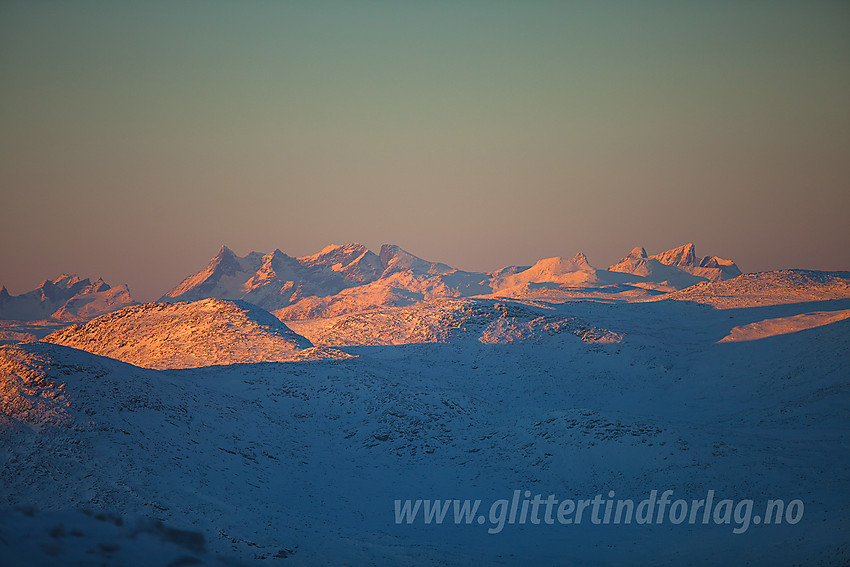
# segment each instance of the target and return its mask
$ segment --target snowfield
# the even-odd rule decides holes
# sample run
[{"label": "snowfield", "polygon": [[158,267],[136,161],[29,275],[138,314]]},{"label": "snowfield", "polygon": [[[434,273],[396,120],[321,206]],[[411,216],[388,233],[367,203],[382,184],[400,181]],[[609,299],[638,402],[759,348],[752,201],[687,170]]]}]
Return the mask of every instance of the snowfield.
[{"label": "snowfield", "polygon": [[[735,264],[715,257],[697,260],[691,245],[652,257],[637,248],[620,263],[647,271],[645,276],[590,268],[583,255],[490,273],[486,286],[509,292],[468,295],[475,277],[386,246],[379,256],[349,245],[329,248],[310,258],[222,254],[204,276],[185,280],[179,295],[192,302],[135,305],[44,335],[44,326],[22,323],[7,327],[7,339],[26,341],[0,346],[0,559],[3,565],[633,565],[847,565],[850,550],[850,273],[789,270],[722,278]],[[335,294],[289,303],[289,307],[344,305],[340,310],[306,309],[285,322],[238,298],[189,297],[229,289],[245,276],[258,285],[254,265],[321,276]],[[594,513],[591,501],[650,503],[658,518],[603,523],[604,505]],[[475,513],[456,522],[450,505],[443,522],[424,510],[455,499],[481,502]],[[537,496],[575,505],[563,522],[529,504]],[[706,280],[684,290],[661,294],[670,277]],[[700,521],[673,521],[683,505]],[[782,500],[781,512],[768,523],[770,506]],[[254,285],[256,297],[268,297],[270,286]],[[508,504],[523,499],[509,517]]]}]

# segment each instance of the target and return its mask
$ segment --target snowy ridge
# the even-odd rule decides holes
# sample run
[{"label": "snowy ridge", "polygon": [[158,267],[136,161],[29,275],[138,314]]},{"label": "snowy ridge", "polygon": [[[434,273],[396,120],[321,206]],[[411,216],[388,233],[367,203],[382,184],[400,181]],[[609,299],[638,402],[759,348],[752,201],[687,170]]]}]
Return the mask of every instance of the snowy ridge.
[{"label": "snowy ridge", "polygon": [[334,271],[340,273],[346,281],[366,283],[378,278],[384,269],[381,258],[359,243],[352,243],[344,245],[329,245],[315,255],[296,258],[302,266],[310,267],[321,266],[329,267]]},{"label": "snowy ridge", "polygon": [[0,289],[0,319],[28,321],[41,320],[49,320],[65,322],[74,322],[83,321],[137,303],[132,297],[126,285],[111,287],[101,279],[91,282],[88,278],[80,279],[75,275],[63,274],[54,280],[46,280],[35,290],[12,297],[5,288]]},{"label": "snowy ridge", "polygon": [[335,295],[323,297],[307,297],[288,307],[273,311],[274,315],[285,321],[329,317],[387,307],[405,306],[441,298],[459,297],[488,292],[490,288],[478,282],[481,278],[480,274],[456,271],[437,275],[417,274],[413,269],[391,273],[371,283],[346,289]]},{"label": "snowy ridge", "polygon": [[331,245],[315,255],[296,258],[289,256],[278,249],[269,254],[253,252],[244,257],[239,257],[224,245],[204,270],[185,279],[162,297],[160,301],[194,301],[207,298],[215,298],[232,300],[243,299],[268,310],[279,309],[308,296],[320,297],[335,294],[346,288],[369,282],[377,278],[384,269],[378,256],[359,244],[354,243],[346,245]]},{"label": "snowy ridge", "polygon": [[55,332],[42,339],[47,342],[68,346],[147,368],[186,368],[225,364],[348,357],[342,353],[312,349],[312,344],[305,338],[295,333],[266,311],[245,302],[207,299],[189,303],[153,303],[129,307],[95,319],[84,325],[75,325]]},{"label": "snowy ridge", "polygon": [[842,271],[835,272],[807,270],[778,270],[745,274],[729,280],[714,282],[703,282],[686,289],[674,292],[661,297],[678,300],[692,301],[713,306],[720,309],[752,307],[849,298],[850,294],[850,272]]},{"label": "snowy ridge", "polygon": [[490,344],[504,344],[523,341],[539,342],[559,333],[571,334],[586,342],[612,343],[621,341],[623,335],[592,326],[578,318],[516,302],[481,299],[441,298],[405,307],[389,307],[331,318],[306,321],[290,321],[290,325],[317,345],[342,347],[356,345],[394,345],[424,343],[441,343],[472,340]]},{"label": "snowy ridge", "polygon": [[732,328],[729,334],[718,342],[733,342],[757,340],[784,334],[793,333],[835,323],[850,318],[850,309],[830,311],[815,311],[787,317],[770,318]]}]

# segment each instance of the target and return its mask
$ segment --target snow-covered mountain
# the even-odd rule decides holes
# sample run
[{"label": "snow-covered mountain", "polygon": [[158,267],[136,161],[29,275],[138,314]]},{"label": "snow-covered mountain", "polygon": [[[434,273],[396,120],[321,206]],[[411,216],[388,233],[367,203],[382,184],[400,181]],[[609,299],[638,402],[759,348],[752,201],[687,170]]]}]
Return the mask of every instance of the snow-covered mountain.
[{"label": "snow-covered mountain", "polygon": [[188,277],[162,297],[160,301],[194,301],[205,298],[242,299],[266,309],[285,319],[325,316],[377,307],[401,305],[437,297],[454,297],[488,292],[489,288],[482,283],[488,275],[459,271],[445,264],[423,260],[394,245],[383,245],[378,256],[359,243],[332,245],[314,255],[293,258],[278,250],[270,254],[253,252],[244,257],[238,257],[225,245],[202,272]]},{"label": "snow-covered mountain", "polygon": [[385,268],[379,257],[360,244],[354,243],[345,245],[330,245],[316,255],[295,258],[289,256],[278,249],[269,254],[253,252],[244,257],[238,257],[224,245],[205,269],[197,274],[190,276],[162,297],[160,301],[194,301],[207,298],[242,299],[268,310],[279,309],[308,296],[322,297],[335,294],[346,288],[370,282],[378,278]]},{"label": "snow-covered mountain", "polygon": [[572,298],[600,298],[647,299],[657,294],[677,290],[705,280],[728,277],[738,269],[733,263],[710,256],[696,263],[692,244],[649,258],[644,251],[634,252],[608,270],[595,269],[581,251],[570,259],[559,257],[543,259],[531,266],[510,266],[488,273],[462,271],[443,263],[424,260],[395,245],[385,244],[377,255],[356,243],[344,245],[331,245],[316,255],[294,258],[278,250],[270,254],[253,253],[241,258],[224,246],[206,269],[188,278],[163,296],[162,301],[195,300],[204,298],[241,299],[260,306],[286,321],[338,316],[372,309],[404,306],[441,298],[487,296],[528,299],[561,300]]},{"label": "snow-covered mountain", "polygon": [[46,280],[37,288],[21,295],[11,296],[5,286],[0,289],[0,319],[28,321],[39,320],[50,320],[66,322],[83,321],[136,303],[126,285],[111,287],[100,278],[93,282],[88,278],[80,279],[75,275],[63,274],[53,280]]},{"label": "snow-covered mountain", "polygon": [[676,289],[682,289],[703,281],[718,281],[740,276],[741,272],[734,262],[714,256],[707,256],[698,261],[695,252],[695,247],[693,242],[649,257],[643,247],[636,247],[630,253],[617,263],[609,267],[609,271],[626,273],[640,276],[650,282],[666,284]]},{"label": "snow-covered mountain", "polygon": [[314,349],[310,341],[294,332],[269,313],[247,302],[206,299],[195,302],[155,303],[132,306],[97,318],[85,324],[73,325],[50,334],[43,341],[75,348],[147,368],[188,368],[212,365],[348,357],[343,353],[325,349]]},{"label": "snow-covered mountain", "polygon": [[521,269],[504,268],[492,274],[489,283],[493,291],[492,295],[502,297],[553,299],[558,298],[562,300],[585,297],[625,297],[639,295],[647,297],[644,278],[608,270],[602,270],[592,267],[584,253],[580,252],[570,259],[556,257],[539,260],[534,266]]}]

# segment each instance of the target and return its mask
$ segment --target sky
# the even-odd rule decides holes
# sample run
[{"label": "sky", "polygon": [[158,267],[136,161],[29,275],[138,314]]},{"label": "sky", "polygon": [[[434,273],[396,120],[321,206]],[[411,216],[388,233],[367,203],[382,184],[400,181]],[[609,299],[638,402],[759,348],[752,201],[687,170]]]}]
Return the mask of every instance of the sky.
[{"label": "sky", "polygon": [[843,1],[685,1],[207,2],[4,1],[0,2],[0,282],[16,295],[64,272],[129,285],[136,299],[153,300],[205,265],[224,243],[239,255],[278,248],[293,256],[312,254],[332,243],[360,242],[377,253],[382,243],[393,243],[421,257],[480,272],[583,251],[593,266],[605,268],[640,244],[651,254],[693,241],[699,254],[734,259],[744,272],[784,268],[850,270],[850,4]]}]

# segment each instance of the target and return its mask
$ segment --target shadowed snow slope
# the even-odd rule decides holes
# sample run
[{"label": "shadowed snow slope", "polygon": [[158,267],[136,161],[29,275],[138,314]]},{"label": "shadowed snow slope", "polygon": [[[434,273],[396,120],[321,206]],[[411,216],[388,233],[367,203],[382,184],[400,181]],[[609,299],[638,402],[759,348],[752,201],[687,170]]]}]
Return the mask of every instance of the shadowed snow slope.
[{"label": "shadowed snow slope", "polygon": [[55,332],[45,337],[44,341],[71,347],[149,368],[186,368],[213,365],[254,362],[279,361],[342,355],[338,353],[316,351],[308,340],[292,331],[271,314],[246,302],[208,299],[190,303],[152,303],[130,307],[98,318],[84,325],[75,325]]},{"label": "shadowed snow slope", "polygon": [[[737,564],[764,565],[846,565],[850,555],[850,478],[847,423],[850,418],[850,320],[756,341],[717,343],[737,325],[823,309],[806,304],[719,310],[686,301],[630,303],[575,302],[547,311],[558,317],[572,316],[624,333],[621,343],[581,342],[568,332],[498,345],[477,340],[490,321],[533,321],[539,308],[504,301],[434,309],[467,328],[467,339],[424,344],[346,347],[358,357],[342,360],[249,364],[160,371],[142,368],[46,342],[0,347],[0,564],[28,566],[40,557],[47,564],[127,565],[136,549],[153,562],[234,564],[220,557],[262,565],[670,565]],[[661,520],[597,524],[591,505],[579,523],[574,509],[561,524],[555,509],[532,511],[532,496],[559,500],[630,499],[634,505],[673,490]],[[396,519],[396,499],[482,499],[470,521],[455,521],[451,505],[444,522]],[[771,499],[801,502],[799,522],[758,522]],[[674,521],[677,499],[689,507],[712,492],[714,500],[707,522]],[[135,533],[137,516],[179,529]],[[515,490],[523,494],[515,523],[505,520]],[[126,531],[95,524],[99,518],[123,518]],[[78,518],[78,509],[92,510],[94,521]],[[173,545],[164,551],[159,545],[164,534]],[[751,502],[752,520],[738,504]],[[658,518],[660,505],[647,508]]]},{"label": "shadowed snow slope", "polygon": [[17,296],[11,296],[5,288],[0,289],[0,319],[29,321],[51,319],[56,321],[71,322],[84,321],[135,303],[126,285],[111,287],[101,279],[91,282],[88,278],[80,279],[74,275],[64,274],[52,281],[47,280],[34,290]]}]

